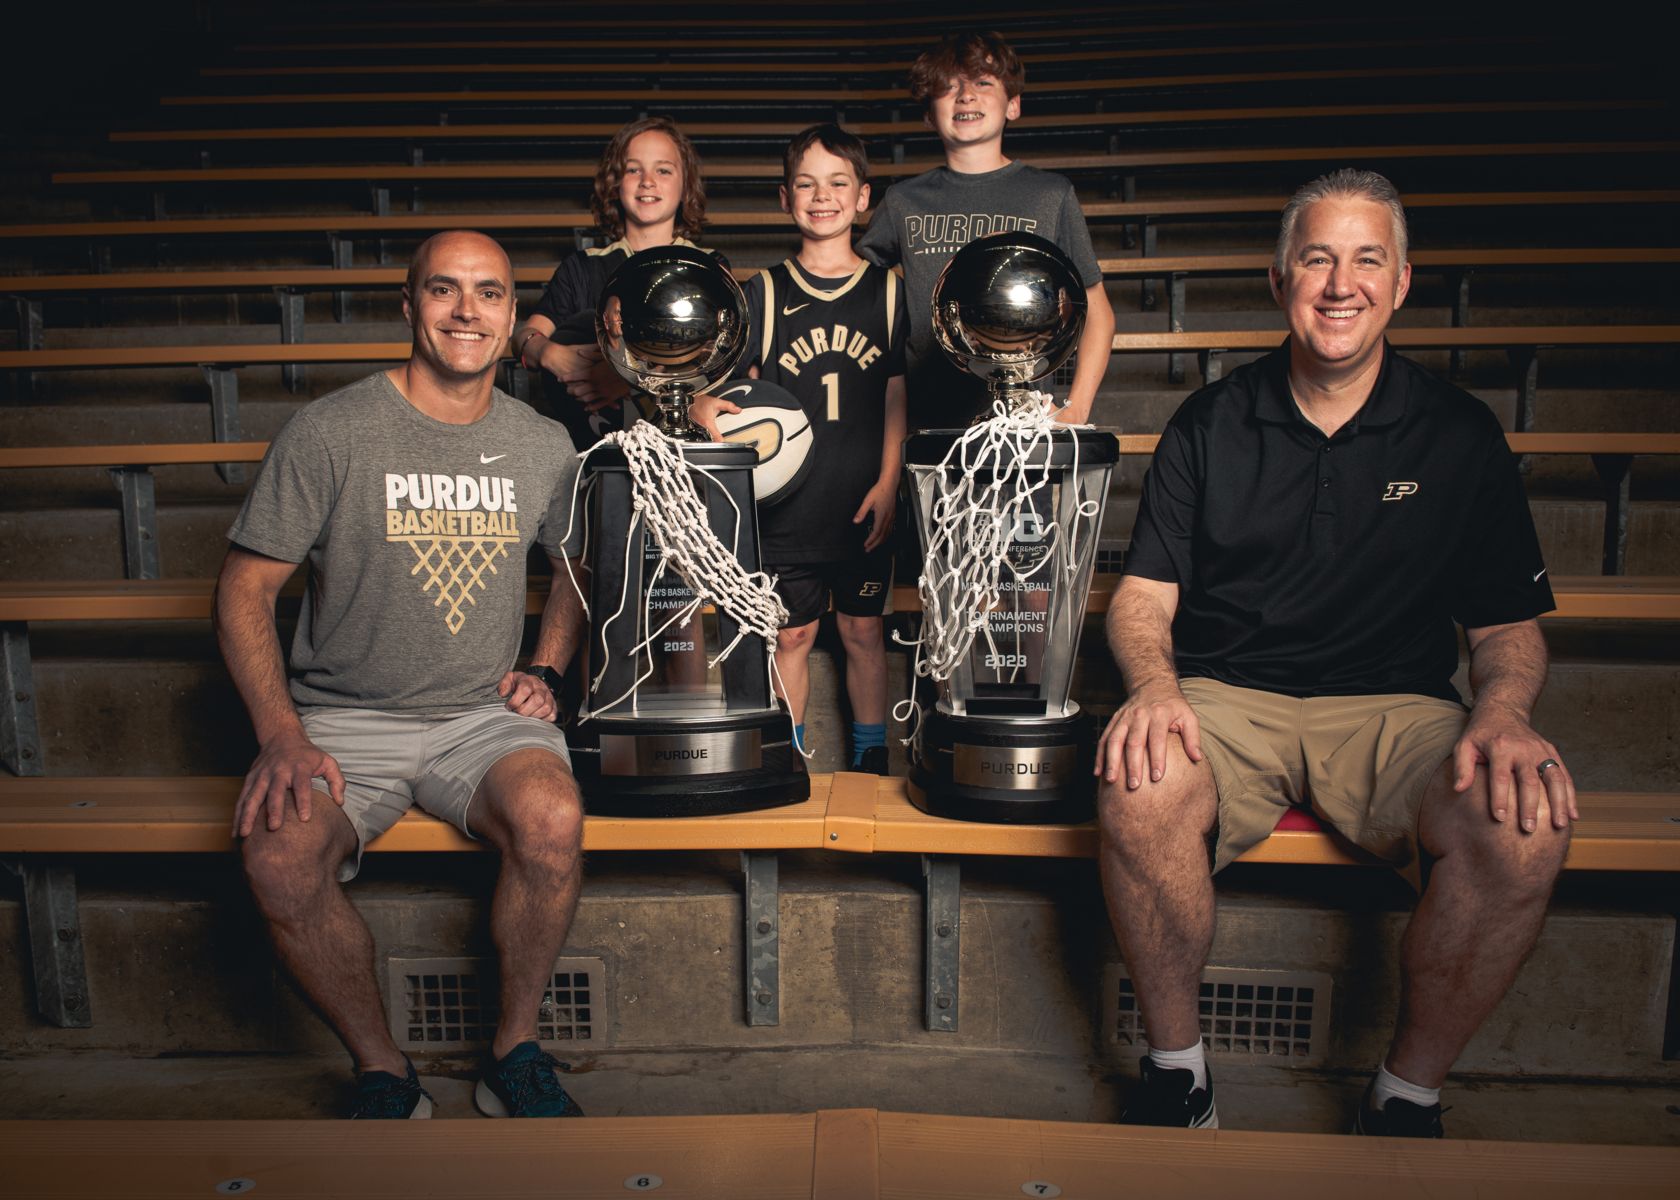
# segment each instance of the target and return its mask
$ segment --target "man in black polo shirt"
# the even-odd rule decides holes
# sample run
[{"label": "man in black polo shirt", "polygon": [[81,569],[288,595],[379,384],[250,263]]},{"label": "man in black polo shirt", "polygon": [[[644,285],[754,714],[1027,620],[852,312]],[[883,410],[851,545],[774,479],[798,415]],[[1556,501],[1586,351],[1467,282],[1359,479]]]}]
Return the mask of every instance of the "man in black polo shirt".
[{"label": "man in black polo shirt", "polygon": [[[1380,175],[1344,169],[1305,186],[1285,208],[1271,281],[1291,333],[1282,348],[1191,396],[1168,424],[1146,479],[1124,578],[1108,614],[1108,639],[1129,691],[1097,750],[1103,879],[1112,921],[1146,1020],[1151,1048],[1123,1119],[1128,1123],[1209,1127],[1218,1123],[1198,1025],[1198,984],[1215,928],[1211,870],[1218,870],[1268,835],[1289,806],[1306,807],[1342,836],[1402,869],[1423,894],[1403,940],[1399,1028],[1353,1123],[1356,1133],[1441,1137],[1439,1089],[1458,1054],[1504,994],[1537,937],[1577,810],[1572,782],[1556,748],[1528,724],[1546,675],[1547,653],[1535,619],[1554,605],[1520,478],[1497,419],[1479,400],[1427,374],[1388,347],[1383,333],[1410,285],[1404,212],[1392,185]],[[1475,703],[1467,712],[1451,683],[1458,659],[1457,624],[1466,630]]]}]

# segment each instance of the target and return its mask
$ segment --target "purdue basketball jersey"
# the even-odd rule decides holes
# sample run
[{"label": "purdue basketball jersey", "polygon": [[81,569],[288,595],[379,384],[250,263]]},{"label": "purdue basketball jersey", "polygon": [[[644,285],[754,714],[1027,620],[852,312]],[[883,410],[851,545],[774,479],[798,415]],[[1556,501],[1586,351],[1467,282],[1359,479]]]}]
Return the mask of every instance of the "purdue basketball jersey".
[{"label": "purdue basketball jersey", "polygon": [[864,497],[879,478],[888,380],[904,373],[904,326],[901,282],[893,272],[865,262],[847,279],[814,279],[791,258],[749,280],[750,341],[740,374],[756,362],[761,378],[776,383],[798,398],[814,430],[815,467],[790,500],[761,514],[761,551],[767,563],[839,562],[860,552],[865,531],[850,521]]}]

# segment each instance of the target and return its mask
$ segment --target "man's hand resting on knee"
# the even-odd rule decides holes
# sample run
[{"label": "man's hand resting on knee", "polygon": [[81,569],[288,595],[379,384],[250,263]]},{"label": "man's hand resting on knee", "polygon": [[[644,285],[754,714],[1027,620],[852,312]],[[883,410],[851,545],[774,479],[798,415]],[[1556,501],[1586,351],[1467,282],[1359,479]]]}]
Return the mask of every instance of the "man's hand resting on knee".
[{"label": "man's hand resting on knee", "polygon": [[1128,791],[1141,787],[1146,764],[1151,782],[1158,782],[1165,778],[1169,737],[1178,735],[1191,762],[1202,762],[1198,719],[1176,684],[1161,684],[1141,688],[1131,694],[1111,719],[1098,741],[1094,772],[1109,784],[1118,781],[1123,767]]},{"label": "man's hand resting on knee", "polygon": [[297,733],[279,736],[264,746],[247,775],[235,808],[234,827],[236,835],[242,838],[251,835],[259,813],[266,811],[266,827],[272,832],[282,827],[289,794],[299,820],[310,821],[314,778],[326,779],[332,799],[340,806],[344,805],[345,783],[339,765],[333,757],[314,745],[300,729]]},{"label": "man's hand resting on knee", "polygon": [[1489,812],[1495,822],[1507,820],[1514,795],[1520,828],[1529,833],[1535,831],[1541,795],[1547,800],[1553,826],[1560,830],[1579,817],[1574,783],[1556,747],[1533,729],[1529,719],[1546,677],[1548,654],[1536,620],[1464,630],[1470,651],[1470,683],[1476,698],[1467,727],[1453,750],[1454,790],[1462,795],[1472,786],[1477,763],[1487,764]]},{"label": "man's hand resting on knee", "polygon": [[1127,700],[1113,716],[1097,744],[1094,771],[1105,783],[1116,783],[1124,767],[1127,791],[1142,787],[1146,764],[1151,782],[1159,782],[1166,776],[1169,738],[1179,736],[1190,762],[1202,762],[1198,719],[1178,685],[1171,644],[1171,623],[1178,603],[1177,585],[1126,575],[1115,592],[1106,618],[1108,642],[1128,688]]}]

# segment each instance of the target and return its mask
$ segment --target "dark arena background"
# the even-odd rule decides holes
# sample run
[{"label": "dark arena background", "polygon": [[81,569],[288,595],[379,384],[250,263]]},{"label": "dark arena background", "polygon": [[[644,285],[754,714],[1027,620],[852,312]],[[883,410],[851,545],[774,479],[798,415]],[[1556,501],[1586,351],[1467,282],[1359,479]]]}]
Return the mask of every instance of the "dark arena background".
[{"label": "dark arena background", "polygon": [[[358,1196],[985,1197],[1673,1195],[1679,1174],[1680,648],[1680,160],[1671,55],[1618,5],[912,4],[160,3],[122,8],[35,4],[10,15],[0,215],[0,617],[5,671],[0,737],[0,1195],[31,1196]],[[1284,324],[1265,279],[1282,203],[1306,179],[1349,164],[1388,174],[1407,202],[1415,282],[1390,334],[1402,351],[1490,405],[1519,460],[1558,607],[1541,621],[1553,661],[1533,722],[1569,759],[1583,813],[1538,946],[1447,1080],[1448,1142],[1353,1141],[1346,1128],[1395,1021],[1407,884],[1320,829],[1281,830],[1217,878],[1218,928],[1202,989],[1202,1029],[1223,1112],[1217,1133],[1116,1125],[1147,1041],[1099,888],[1093,825],[1006,827],[928,819],[904,802],[903,725],[889,728],[890,776],[846,773],[839,637],[825,619],[812,660],[811,802],[694,824],[589,818],[583,898],[542,1010],[543,1034],[587,1120],[477,1121],[471,1098],[497,1012],[487,921],[496,858],[418,814],[373,847],[349,896],[368,924],[389,1025],[450,1124],[351,1124],[345,1051],[281,973],[227,835],[232,802],[257,746],[208,620],[226,533],[270,438],[311,399],[407,356],[398,289],[414,246],[438,229],[484,229],[508,248],[524,309],[565,254],[600,241],[587,205],[597,157],[616,128],[643,114],[675,117],[700,150],[710,207],[703,237],[743,278],[799,245],[775,197],[786,139],[811,122],[840,121],[867,142],[876,196],[943,160],[904,79],[913,57],[956,28],[998,29],[1023,57],[1028,82],[1005,152],[1071,178],[1089,224],[1118,329],[1091,420],[1122,437],[1072,694],[1104,719],[1124,698],[1102,631],[1156,437],[1188,393],[1279,344]],[[888,631],[913,629],[918,598],[901,571]],[[890,695],[906,696],[911,664],[889,639]],[[541,390],[509,360],[500,386],[533,403]],[[297,614],[297,583],[279,604],[283,646]]]}]

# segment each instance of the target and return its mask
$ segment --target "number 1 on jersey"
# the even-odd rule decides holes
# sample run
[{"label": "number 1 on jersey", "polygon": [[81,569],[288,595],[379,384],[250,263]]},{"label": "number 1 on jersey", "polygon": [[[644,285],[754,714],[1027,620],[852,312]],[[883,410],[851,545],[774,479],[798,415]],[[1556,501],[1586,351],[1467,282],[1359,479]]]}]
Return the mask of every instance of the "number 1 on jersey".
[{"label": "number 1 on jersey", "polygon": [[839,408],[839,374],[835,372],[822,376],[820,381],[825,388],[827,400],[827,410],[826,419],[831,422],[836,422],[840,419]]}]

